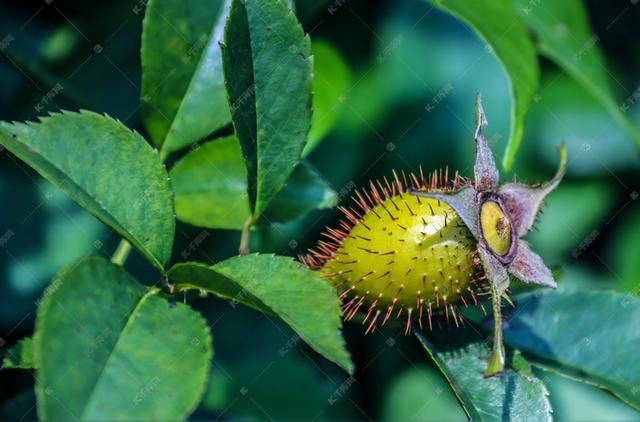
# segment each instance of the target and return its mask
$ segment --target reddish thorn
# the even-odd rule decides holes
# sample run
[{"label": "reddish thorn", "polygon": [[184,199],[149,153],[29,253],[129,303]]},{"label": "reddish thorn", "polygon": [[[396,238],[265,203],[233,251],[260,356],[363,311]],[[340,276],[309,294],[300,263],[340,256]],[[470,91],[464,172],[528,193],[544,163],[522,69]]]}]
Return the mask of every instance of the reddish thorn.
[{"label": "reddish thorn", "polygon": [[454,320],[455,323],[457,328],[459,328],[458,320],[454,309],[453,306],[454,305],[450,305],[451,310]]},{"label": "reddish thorn", "polygon": [[469,291],[471,295],[475,305],[479,304],[478,303],[478,301],[472,289],[470,288],[468,288],[468,292]]},{"label": "reddish thorn", "polygon": [[377,310],[375,315],[365,333],[365,335],[369,333],[374,326],[380,314],[380,310]]},{"label": "reddish thorn", "polygon": [[388,309],[384,319],[382,323],[382,326],[386,325],[385,324],[388,320],[392,312],[396,302],[397,302],[397,298],[394,298],[392,302],[392,305],[388,307]]},{"label": "reddish thorn", "polygon": [[392,172],[398,191],[398,193],[402,194],[404,191],[403,187],[395,170],[392,170]]},{"label": "reddish thorn", "polygon": [[388,190],[392,194],[390,195],[395,196],[396,192],[395,191],[395,186],[389,183],[388,178],[387,180],[386,176],[383,176],[383,179]]},{"label": "reddish thorn", "polygon": [[351,287],[343,292],[339,297],[340,300],[342,300],[348,293],[354,289],[354,286]]},{"label": "reddish thorn", "polygon": [[347,321],[352,319],[356,314],[361,306],[365,298],[365,296],[362,296],[361,298],[352,309],[350,313],[347,317],[346,319]]},{"label": "reddish thorn", "polygon": [[371,313],[376,306],[378,299],[376,299],[371,305],[368,310],[365,318],[363,321],[363,325],[367,321]]},{"label": "reddish thorn", "polygon": [[407,336],[411,329],[411,318],[412,310],[410,307],[407,314],[407,320],[405,332],[405,336],[406,334]]},{"label": "reddish thorn", "polygon": [[461,293],[460,295],[461,300],[466,308],[467,306],[468,308],[468,305],[463,295]]},{"label": "reddish thorn", "polygon": [[385,197],[385,200],[389,198],[389,194],[387,190],[383,187],[379,180],[376,180],[378,187]]}]

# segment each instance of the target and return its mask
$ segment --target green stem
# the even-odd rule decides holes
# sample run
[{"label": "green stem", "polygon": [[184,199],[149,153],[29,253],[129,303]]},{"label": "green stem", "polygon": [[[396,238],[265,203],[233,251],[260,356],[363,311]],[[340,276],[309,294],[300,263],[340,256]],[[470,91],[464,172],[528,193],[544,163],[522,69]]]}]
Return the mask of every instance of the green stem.
[{"label": "green stem", "polygon": [[501,295],[493,284],[490,283],[493,313],[494,317],[494,335],[492,351],[488,361],[487,369],[485,372],[485,377],[491,377],[504,371],[505,361],[505,351],[503,341],[501,306]]},{"label": "green stem", "polygon": [[126,239],[121,239],[121,240],[118,246],[111,259],[112,263],[122,266],[126,260],[132,248],[130,243]]},{"label": "green stem", "polygon": [[160,160],[163,164],[165,162],[168,156],[169,155],[167,150],[164,148],[164,144],[163,143],[163,147],[160,148],[159,155]]},{"label": "green stem", "polygon": [[239,250],[240,255],[245,255],[249,254],[250,250],[249,251],[250,232],[253,221],[252,217],[249,217],[244,223],[241,235]]}]

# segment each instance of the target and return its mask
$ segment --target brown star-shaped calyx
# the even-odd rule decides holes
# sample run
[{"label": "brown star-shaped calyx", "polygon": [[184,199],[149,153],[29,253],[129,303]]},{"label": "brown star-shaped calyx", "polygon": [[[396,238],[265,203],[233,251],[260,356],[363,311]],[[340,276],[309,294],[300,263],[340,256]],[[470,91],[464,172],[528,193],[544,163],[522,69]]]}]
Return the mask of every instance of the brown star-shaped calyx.
[{"label": "brown star-shaped calyx", "polygon": [[563,144],[560,150],[560,165],[554,178],[548,182],[532,186],[519,183],[511,183],[499,184],[499,173],[492,153],[481,131],[487,124],[479,93],[476,102],[476,121],[475,138],[477,151],[474,169],[475,183],[469,184],[454,192],[434,192],[412,191],[415,195],[436,199],[445,202],[455,210],[478,242],[478,254],[491,289],[495,324],[494,347],[486,374],[490,376],[502,371],[504,367],[504,349],[502,343],[500,300],[509,285],[509,273],[524,282],[552,287],[556,287],[551,271],[546,267],[539,255],[533,252],[526,241],[521,239],[531,228],[546,196],[557,186],[565,173],[566,163],[566,151]]}]

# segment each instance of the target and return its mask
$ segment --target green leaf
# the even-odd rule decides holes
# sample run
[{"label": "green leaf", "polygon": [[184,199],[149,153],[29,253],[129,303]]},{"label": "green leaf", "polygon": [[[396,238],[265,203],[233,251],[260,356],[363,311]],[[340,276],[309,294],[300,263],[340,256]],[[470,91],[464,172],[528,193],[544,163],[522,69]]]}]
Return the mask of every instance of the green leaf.
[{"label": "green leaf", "polygon": [[233,124],[241,145],[247,166],[249,179],[249,197],[255,220],[265,211],[269,203],[283,187],[299,160],[306,141],[311,121],[311,100],[312,58],[310,52],[310,42],[293,14],[283,0],[233,0],[225,32],[225,44],[222,50],[223,66]]},{"label": "green leaf", "polygon": [[548,394],[545,386],[539,379],[521,372],[516,372],[512,369],[507,369],[505,373],[485,379],[484,374],[490,350],[485,343],[472,343],[461,346],[437,346],[431,343],[417,331],[416,335],[431,358],[447,379],[452,389],[470,418],[474,420],[552,420],[551,415],[552,411],[548,398]]},{"label": "green leaf", "polygon": [[14,123],[0,122],[0,140],[11,152],[24,161],[86,209],[123,236],[160,270],[170,258],[175,228],[175,218],[173,214],[173,199],[167,174],[157,154],[141,136],[110,117],[87,111],[65,112],[41,118],[39,123]]},{"label": "green leaf", "polygon": [[222,71],[222,62],[219,44],[222,40],[225,20],[228,14],[229,0],[187,0],[183,1],[161,0],[150,0],[147,5],[143,27],[141,54],[142,65],[141,112],[147,129],[156,145],[162,148],[163,156],[180,149],[203,138],[230,123],[231,118],[227,102]]},{"label": "green leaf", "polygon": [[611,292],[592,292],[577,290],[543,291],[516,297],[517,305],[512,315],[507,315],[504,333],[506,342],[560,372],[565,373],[608,390],[633,407],[640,410],[640,395],[637,390],[640,380],[640,364],[637,358],[637,346],[640,342],[640,299],[627,295]]},{"label": "green leaf", "polygon": [[617,226],[613,241],[608,243],[608,248],[607,255],[613,267],[612,273],[616,275],[615,281],[619,289],[630,292],[636,296],[640,296],[640,263],[636,260],[640,253],[640,242],[637,241],[640,237],[640,215],[635,213],[621,221]]},{"label": "green leaf", "polygon": [[30,369],[34,368],[32,346],[32,338],[29,337],[19,340],[16,344],[4,351],[2,363],[2,369]]},{"label": "green leaf", "polygon": [[515,8],[521,19],[535,34],[539,41],[538,46],[541,53],[553,61],[575,79],[605,107],[614,119],[618,121],[625,129],[634,142],[640,146],[640,131],[628,118],[624,113],[629,108],[630,104],[619,105],[614,98],[611,88],[612,78],[607,68],[607,63],[598,45],[600,38],[594,34],[589,25],[587,12],[582,0],[570,0],[564,1],[542,0],[533,3],[528,0],[513,0]]},{"label": "green leaf", "polygon": [[[510,132],[509,139],[503,160],[503,165],[508,171],[512,166],[522,140],[526,115],[537,88],[539,73],[539,66],[534,46],[529,38],[525,27],[519,20],[513,8],[510,0],[427,0],[433,5],[455,16],[470,26],[488,44],[502,64],[509,80],[512,102]],[[490,96],[491,92],[484,92],[484,96]]]},{"label": "green leaf", "polygon": [[199,227],[230,229],[241,229],[247,218],[251,215],[247,195],[247,177],[246,170],[239,144],[235,136],[230,136],[200,145],[196,150],[191,151],[173,166],[170,172],[171,181],[175,194],[175,204],[177,219]]},{"label": "green leaf", "polygon": [[204,390],[212,354],[211,337],[207,324],[199,314],[182,303],[170,303],[135,280],[121,267],[99,258],[87,258],[71,265],[60,272],[46,291],[37,315],[33,347],[34,359],[37,369],[36,393],[38,398],[38,413],[41,420],[183,420],[196,406]]},{"label": "green leaf", "polygon": [[[244,223],[251,215],[247,192],[247,173],[239,143],[234,135],[203,144],[182,158],[171,170],[170,174],[175,193],[176,213],[180,220],[200,227],[230,229],[242,229]],[[308,163],[302,162],[294,171],[286,186],[273,200],[264,215],[270,222],[281,222],[293,219],[313,210],[332,207],[336,202],[336,194]]]},{"label": "green leaf", "polygon": [[312,40],[311,48],[313,59],[313,112],[311,126],[308,137],[308,142],[303,151],[304,157],[313,151],[330,131],[342,111],[344,99],[352,80],[352,74],[350,69],[341,54],[328,42]]},{"label": "green leaf", "polygon": [[168,273],[177,290],[194,289],[205,290],[223,298],[233,300],[269,314],[276,314],[294,330],[307,343],[319,353],[351,373],[354,369],[341,334],[340,304],[338,298],[329,285],[314,272],[288,257],[255,254],[251,255],[235,257],[211,266],[197,263],[183,263],[175,265]]}]

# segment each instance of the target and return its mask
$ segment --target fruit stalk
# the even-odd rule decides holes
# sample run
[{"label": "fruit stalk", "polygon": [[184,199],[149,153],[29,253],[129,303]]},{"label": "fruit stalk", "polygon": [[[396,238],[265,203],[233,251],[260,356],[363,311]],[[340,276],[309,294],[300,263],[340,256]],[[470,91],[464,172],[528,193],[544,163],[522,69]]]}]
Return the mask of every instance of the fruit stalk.
[{"label": "fruit stalk", "polygon": [[130,243],[125,239],[121,239],[119,244],[110,261],[118,265],[122,266],[126,260],[130,252],[132,247]]},{"label": "fruit stalk", "polygon": [[491,377],[504,371],[505,359],[505,352],[503,340],[501,306],[501,294],[497,291],[496,287],[491,284],[491,294],[494,322],[494,334],[492,350],[488,362],[487,368],[485,372],[485,377]]},{"label": "fruit stalk", "polygon": [[240,243],[239,247],[239,251],[240,255],[247,255],[250,251],[249,247],[250,237],[250,232],[253,222],[252,217],[249,217],[245,222],[242,229]]}]

